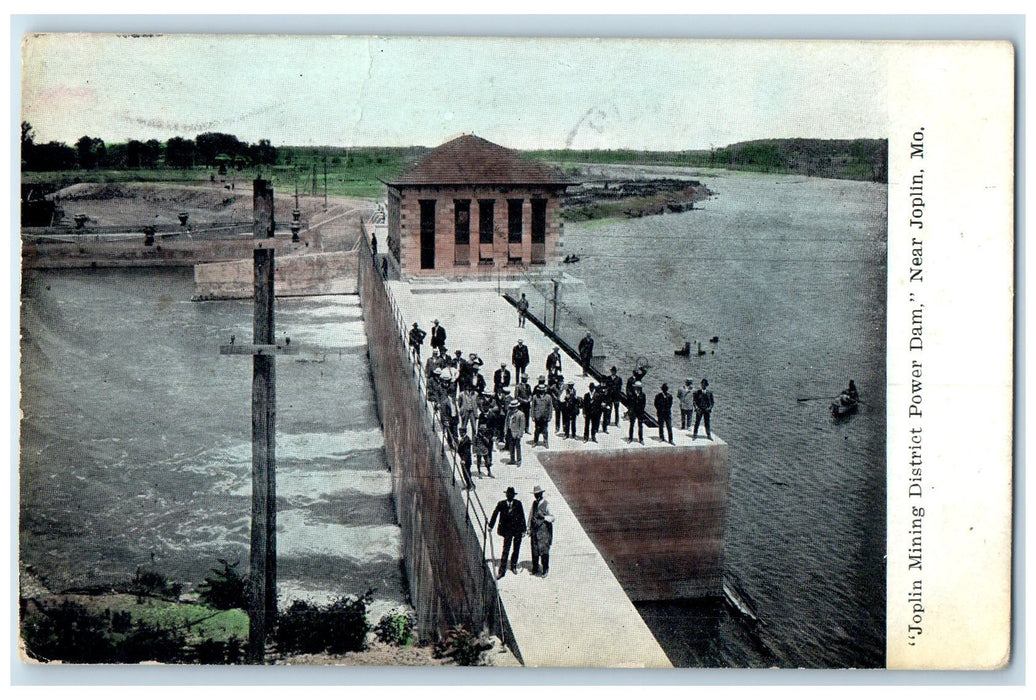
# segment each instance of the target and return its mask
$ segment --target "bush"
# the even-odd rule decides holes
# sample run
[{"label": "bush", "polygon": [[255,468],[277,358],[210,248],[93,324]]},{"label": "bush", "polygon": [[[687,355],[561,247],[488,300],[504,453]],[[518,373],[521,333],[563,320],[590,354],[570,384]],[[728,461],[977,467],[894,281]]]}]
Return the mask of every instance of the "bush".
[{"label": "bush", "polygon": [[183,588],[182,584],[169,581],[166,576],[160,573],[138,567],[130,584],[130,592],[137,596],[138,602],[142,602],[147,597],[156,597],[175,600],[181,593]]},{"label": "bush", "polygon": [[411,613],[404,611],[393,611],[382,616],[374,631],[378,640],[384,643],[399,646],[408,646],[413,642],[415,621]]},{"label": "bush", "polygon": [[78,603],[66,600],[59,604],[48,604],[22,599],[21,632],[27,654],[32,658],[44,662],[59,660],[68,663],[137,663],[148,661],[167,663],[238,664],[243,658],[243,641],[235,635],[223,641],[205,638],[193,644],[188,643],[181,626],[152,624],[141,620],[133,621],[130,612],[105,610],[97,614]]},{"label": "bush", "polygon": [[123,613],[111,614],[110,609],[100,613],[91,613],[85,606],[67,600],[58,605],[34,604],[34,610],[24,612],[22,620],[22,634],[29,657],[45,662],[60,660],[69,663],[137,663],[143,661],[156,661],[166,663],[184,663],[188,657],[188,649],[185,637],[179,630],[150,625],[140,620],[133,626]]},{"label": "bush", "polygon": [[492,644],[486,639],[481,636],[476,635],[464,625],[458,625],[448,630],[440,641],[435,644],[433,654],[438,658],[449,658],[459,665],[464,666],[474,666],[479,665],[482,652],[492,648]]},{"label": "bush", "polygon": [[206,577],[204,581],[199,587],[199,602],[211,608],[219,610],[226,610],[235,608],[248,609],[247,586],[247,580],[238,573],[236,569],[238,562],[230,563],[225,559],[219,559],[222,569],[212,569],[213,575]]},{"label": "bush", "polygon": [[274,637],[276,647],[280,653],[318,653],[325,652],[337,654],[353,651],[363,651],[366,647],[366,636],[370,629],[366,616],[366,609],[373,595],[373,589],[369,589],[362,597],[350,596],[341,598],[326,606],[319,606],[303,601],[294,601],[287,610],[279,614]]}]

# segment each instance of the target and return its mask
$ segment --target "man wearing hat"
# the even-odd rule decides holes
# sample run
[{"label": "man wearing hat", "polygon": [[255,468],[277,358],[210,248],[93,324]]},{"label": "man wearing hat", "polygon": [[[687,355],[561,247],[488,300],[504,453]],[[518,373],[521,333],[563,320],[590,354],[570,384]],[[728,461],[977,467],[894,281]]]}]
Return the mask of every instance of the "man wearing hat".
[{"label": "man wearing hat", "polygon": [[562,404],[562,418],[565,438],[576,437],[576,420],[579,410],[579,398],[575,390],[573,381],[569,381],[566,386],[561,400]]},{"label": "man wearing hat", "polygon": [[443,326],[439,325],[439,319],[434,319],[431,334],[430,346],[434,349],[439,348],[441,352],[445,350],[446,337],[447,337],[445,329]]},{"label": "man wearing hat", "polygon": [[636,423],[638,427],[638,432],[639,442],[643,445],[643,419],[645,414],[646,404],[646,397],[643,392],[641,382],[638,380],[633,383],[632,390],[628,397],[629,429],[628,443],[633,441],[634,425]]},{"label": "man wearing hat", "polygon": [[498,502],[489,522],[488,526],[491,530],[499,517],[500,521],[497,532],[503,539],[503,546],[497,576],[498,580],[503,578],[508,567],[508,557],[510,552],[509,567],[512,573],[517,573],[517,568],[521,539],[526,530],[524,510],[521,502],[514,498],[516,491],[510,485],[505,492],[506,499]]},{"label": "man wearing hat", "polygon": [[701,382],[701,388],[695,391],[693,397],[696,410],[696,414],[694,425],[693,438],[696,438],[699,425],[703,418],[707,435],[707,439],[711,440],[710,416],[714,405],[714,400],[712,392],[708,389],[709,383],[704,377]]},{"label": "man wearing hat", "polygon": [[486,379],[481,375],[480,370],[481,361],[479,358],[478,363],[480,364],[473,365],[471,378],[470,379],[470,385],[479,395],[483,394],[486,388]]},{"label": "man wearing hat", "polygon": [[553,350],[546,358],[545,367],[549,377],[550,376],[562,373],[560,351],[558,346],[554,346]]},{"label": "man wearing hat", "polygon": [[583,371],[582,376],[587,376],[592,362],[594,342],[590,331],[587,331],[584,337],[579,341],[578,350]]},{"label": "man wearing hat", "polygon": [[460,433],[460,437],[457,448],[457,455],[461,462],[462,474],[465,483],[463,489],[471,489],[474,487],[471,474],[472,450],[472,441],[468,434],[466,427],[462,427]]},{"label": "man wearing hat", "polygon": [[530,423],[532,390],[528,382],[528,377],[524,374],[520,376],[518,383],[515,388],[515,397],[519,402],[521,409],[525,416],[525,424],[527,430]]},{"label": "man wearing hat", "polygon": [[524,345],[523,341],[520,337],[512,350],[512,363],[516,369],[516,380],[525,374],[525,370],[529,363],[529,358],[528,347]]},{"label": "man wearing hat", "polygon": [[590,383],[587,392],[583,395],[582,408],[584,417],[583,442],[590,440],[596,442],[596,435],[599,423],[601,407],[600,395],[594,383]]},{"label": "man wearing hat", "polygon": [[550,511],[548,503],[543,496],[544,490],[537,484],[533,490],[535,499],[530,510],[528,530],[530,535],[530,542],[532,550],[532,574],[547,576],[549,566],[549,552],[552,542],[553,527],[554,517]]},{"label": "man wearing hat", "polygon": [[521,453],[521,440],[523,439],[526,429],[526,422],[525,415],[518,400],[514,398],[510,404],[509,410],[506,419],[506,434],[508,447],[510,451],[511,463],[520,466],[522,458]]},{"label": "man wearing hat", "polygon": [[606,390],[606,409],[604,415],[604,420],[605,432],[610,419],[610,414],[614,412],[614,423],[617,427],[620,422],[620,417],[622,382],[621,378],[617,373],[617,367],[613,366],[610,369],[610,375],[604,379]]},{"label": "man wearing hat", "polygon": [[529,303],[525,293],[521,293],[521,297],[517,303],[518,317],[518,327],[525,327],[527,314],[528,314]]},{"label": "man wearing hat", "polygon": [[539,383],[535,388],[531,404],[531,415],[535,425],[533,440],[533,445],[538,445],[539,435],[543,435],[545,447],[549,447],[549,424],[553,409],[553,401],[551,396],[547,391],[545,383]]},{"label": "man wearing hat", "polygon": [[480,409],[478,403],[478,396],[472,386],[466,386],[459,392],[458,399],[458,414],[460,426],[465,429],[469,423],[471,427],[471,433],[474,434],[480,414]]},{"label": "man wearing hat", "polygon": [[511,375],[506,363],[507,362],[502,362],[500,368],[494,372],[493,378],[494,384],[494,394],[499,394],[502,389],[507,390],[510,385]]},{"label": "man wearing hat", "polygon": [[668,429],[668,443],[673,444],[673,437],[671,412],[673,401],[673,396],[668,393],[668,387],[666,383],[661,384],[661,391],[654,397],[654,406],[656,411],[659,435],[660,440],[665,439],[663,432],[663,425]]},{"label": "man wearing hat", "polygon": [[409,333],[409,344],[412,355],[415,361],[420,365],[421,359],[420,354],[422,345],[426,336],[426,332],[419,328],[418,323],[414,321],[412,328]]},{"label": "man wearing hat", "polygon": [[694,409],[693,396],[694,392],[692,379],[686,378],[684,386],[677,390],[677,398],[679,402],[681,414],[681,430],[691,427],[693,421]]}]

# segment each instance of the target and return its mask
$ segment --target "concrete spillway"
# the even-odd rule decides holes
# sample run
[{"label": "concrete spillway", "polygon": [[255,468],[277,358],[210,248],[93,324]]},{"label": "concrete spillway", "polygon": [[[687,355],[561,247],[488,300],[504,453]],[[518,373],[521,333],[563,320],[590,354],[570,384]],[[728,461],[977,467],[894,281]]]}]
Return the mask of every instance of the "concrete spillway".
[{"label": "concrete spillway", "polygon": [[[510,349],[519,336],[529,347],[534,367],[542,364],[553,343],[532,326],[518,330],[514,309],[493,289],[473,283],[453,283],[415,293],[406,282],[383,282],[375,272],[368,251],[361,246],[360,287],[375,383],[391,468],[412,600],[426,631],[441,631],[458,622],[485,624],[502,636],[522,662],[529,666],[668,667],[670,662],[630,601],[722,594],[722,541],[726,515],[727,445],[678,432],[673,446],[647,438],[645,445],[625,442],[625,424],[590,443],[550,436],[550,448],[532,447],[527,435],[521,466],[513,465],[498,450],[494,455],[494,477],[477,478],[472,492],[463,491],[449,451],[423,397],[421,372],[407,358],[404,335],[414,321],[427,329],[436,317],[448,329],[447,347],[480,354],[488,372],[510,357]],[[501,539],[486,530],[487,515],[511,485],[529,510],[534,485],[543,486],[556,518],[549,576],[532,577],[526,540],[518,574],[494,580]],[[577,376],[576,363],[568,358],[564,368],[582,394],[589,380]]]}]

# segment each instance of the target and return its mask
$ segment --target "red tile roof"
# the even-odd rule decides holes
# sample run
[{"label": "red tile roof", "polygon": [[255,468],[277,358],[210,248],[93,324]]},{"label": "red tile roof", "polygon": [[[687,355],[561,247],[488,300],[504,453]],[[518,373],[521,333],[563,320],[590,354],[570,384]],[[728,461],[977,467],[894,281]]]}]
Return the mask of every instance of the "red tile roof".
[{"label": "red tile roof", "polygon": [[409,170],[393,180],[387,181],[387,185],[468,185],[487,184],[492,185],[511,184],[564,185],[573,184],[556,169],[544,163],[529,159],[517,152],[473,135],[464,135],[435,148]]}]

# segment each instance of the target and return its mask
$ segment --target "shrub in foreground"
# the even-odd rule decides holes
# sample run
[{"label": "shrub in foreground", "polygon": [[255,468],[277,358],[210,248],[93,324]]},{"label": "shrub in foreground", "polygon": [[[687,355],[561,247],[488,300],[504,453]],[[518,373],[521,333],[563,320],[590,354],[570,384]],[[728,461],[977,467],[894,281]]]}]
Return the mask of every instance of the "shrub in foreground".
[{"label": "shrub in foreground", "polygon": [[406,611],[392,611],[382,616],[374,630],[377,639],[383,643],[398,646],[408,646],[413,642],[415,622],[413,615]]},{"label": "shrub in foreground", "polygon": [[285,654],[311,654],[325,652],[336,654],[364,650],[366,646],[366,635],[371,630],[365,613],[375,591],[371,588],[362,596],[345,596],[325,606],[318,606],[305,601],[295,601],[284,611],[279,614],[274,639],[277,650]]}]

